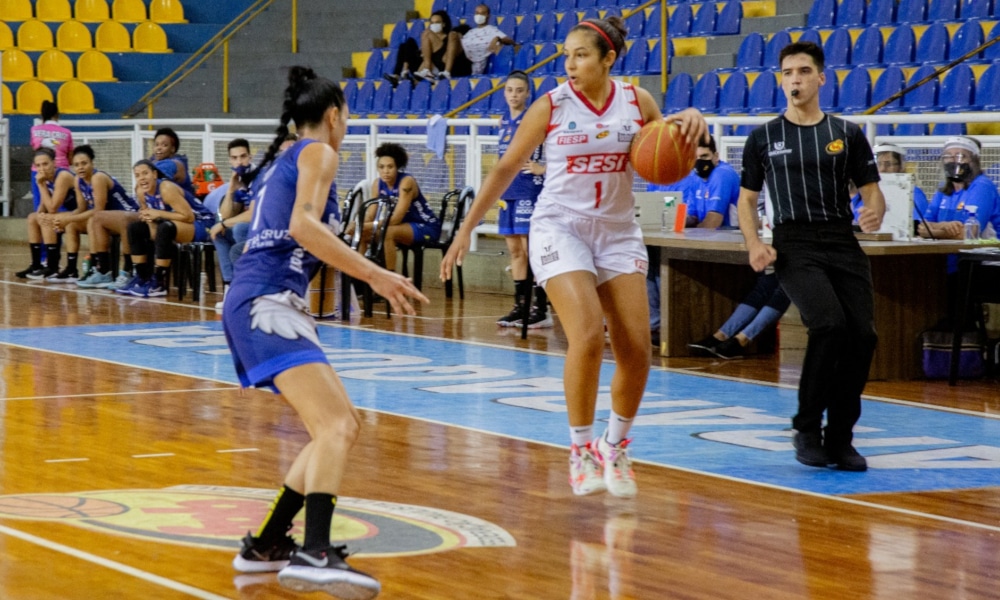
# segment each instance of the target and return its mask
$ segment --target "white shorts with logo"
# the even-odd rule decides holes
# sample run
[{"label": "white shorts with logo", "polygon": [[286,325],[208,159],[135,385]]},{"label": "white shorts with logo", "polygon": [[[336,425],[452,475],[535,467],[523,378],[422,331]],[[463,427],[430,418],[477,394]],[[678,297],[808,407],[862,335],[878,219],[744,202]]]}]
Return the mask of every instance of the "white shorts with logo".
[{"label": "white shorts with logo", "polygon": [[532,216],[529,240],[529,259],[535,279],[543,287],[548,280],[558,275],[574,271],[587,271],[596,275],[598,286],[619,275],[635,273],[647,274],[648,268],[648,256],[640,227],[635,221],[619,222],[594,219],[555,205],[550,204],[545,206],[538,206]]}]

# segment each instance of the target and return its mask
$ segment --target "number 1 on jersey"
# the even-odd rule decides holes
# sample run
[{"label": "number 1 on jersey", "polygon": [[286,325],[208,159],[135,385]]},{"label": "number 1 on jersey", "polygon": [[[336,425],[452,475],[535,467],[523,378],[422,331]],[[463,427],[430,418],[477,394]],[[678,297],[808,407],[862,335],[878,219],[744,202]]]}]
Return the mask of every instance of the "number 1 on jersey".
[{"label": "number 1 on jersey", "polygon": [[601,202],[602,194],[602,181],[596,181],[595,184],[595,209],[599,207]]}]

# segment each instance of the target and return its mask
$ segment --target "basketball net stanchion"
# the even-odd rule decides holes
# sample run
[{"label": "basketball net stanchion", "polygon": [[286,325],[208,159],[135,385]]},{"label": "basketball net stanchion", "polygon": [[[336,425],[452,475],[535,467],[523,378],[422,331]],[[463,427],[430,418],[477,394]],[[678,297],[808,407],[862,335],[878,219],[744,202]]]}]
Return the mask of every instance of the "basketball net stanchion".
[{"label": "basketball net stanchion", "polygon": [[919,81],[908,86],[859,114],[870,115],[917,88],[936,78],[942,73],[975,56],[984,50],[1000,41],[1000,34],[998,36],[985,42],[979,46],[947,64],[940,67]]}]

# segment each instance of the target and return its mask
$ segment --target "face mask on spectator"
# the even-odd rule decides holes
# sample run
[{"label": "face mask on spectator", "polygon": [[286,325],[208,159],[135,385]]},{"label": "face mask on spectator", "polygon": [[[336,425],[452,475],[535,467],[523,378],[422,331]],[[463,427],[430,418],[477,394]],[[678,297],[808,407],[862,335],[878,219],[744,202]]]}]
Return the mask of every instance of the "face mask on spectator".
[{"label": "face mask on spectator", "polygon": [[487,17],[484,15],[480,14],[476,14],[475,16],[474,14],[474,22],[478,25],[482,25],[486,23]]},{"label": "face mask on spectator", "polygon": [[699,159],[695,161],[695,170],[701,178],[708,178],[716,166],[712,159]]},{"label": "face mask on spectator", "polygon": [[431,23],[429,27],[431,32],[435,33],[439,33],[441,32],[443,28],[443,24],[439,23]]},{"label": "face mask on spectator", "polygon": [[947,178],[952,181],[963,181],[967,176],[971,174],[971,165],[967,163],[956,162],[944,163],[944,170]]}]

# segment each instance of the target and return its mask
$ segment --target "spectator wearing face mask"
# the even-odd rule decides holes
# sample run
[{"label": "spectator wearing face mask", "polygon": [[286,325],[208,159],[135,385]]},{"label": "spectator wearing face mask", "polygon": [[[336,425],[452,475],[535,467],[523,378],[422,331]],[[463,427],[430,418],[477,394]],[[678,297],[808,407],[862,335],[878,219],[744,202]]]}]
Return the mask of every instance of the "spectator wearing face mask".
[{"label": "spectator wearing face mask", "polygon": [[720,160],[714,138],[708,136],[698,145],[695,166],[683,187],[685,201],[688,205],[686,227],[711,228],[735,226],[737,221],[737,202],[739,194],[740,176],[727,162]]},{"label": "spectator wearing face mask", "polygon": [[929,203],[924,214],[927,224],[920,223],[918,234],[923,237],[933,237],[937,239],[962,239],[964,235],[964,223],[973,212],[980,224],[980,231],[985,230],[988,223],[992,223],[994,230],[1000,231],[1000,195],[995,184],[982,172],[980,160],[981,144],[974,137],[956,136],[946,140],[942,152],[941,161],[945,182]]},{"label": "spectator wearing face mask", "polygon": [[462,46],[466,55],[472,64],[472,75],[485,74],[488,65],[489,57],[497,53],[503,45],[520,46],[497,27],[489,23],[490,15],[490,8],[483,3],[476,6],[473,19],[476,26],[471,29],[462,36]]}]

